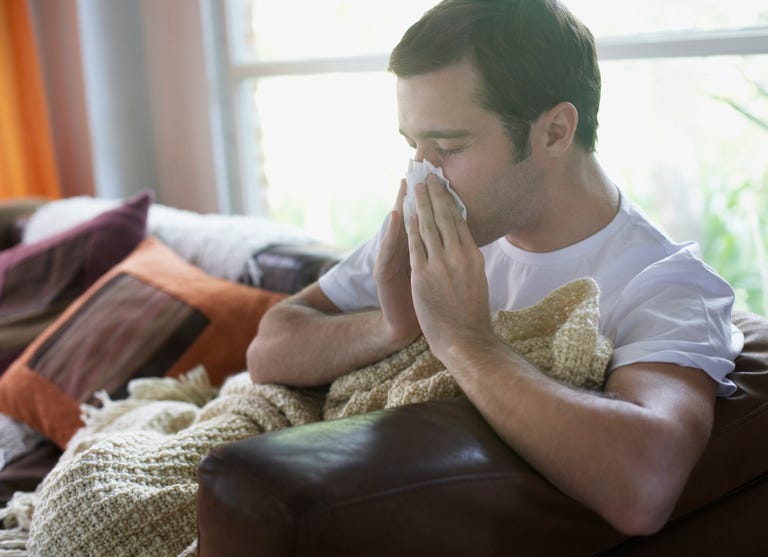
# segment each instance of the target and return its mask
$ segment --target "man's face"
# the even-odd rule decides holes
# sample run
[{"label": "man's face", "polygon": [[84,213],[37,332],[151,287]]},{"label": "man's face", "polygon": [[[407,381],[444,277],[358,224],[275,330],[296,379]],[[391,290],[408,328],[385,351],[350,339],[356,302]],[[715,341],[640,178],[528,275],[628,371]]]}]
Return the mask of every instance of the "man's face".
[{"label": "man's face", "polygon": [[514,148],[506,133],[501,119],[495,114],[481,107],[475,97],[477,78],[470,62],[461,62],[430,73],[397,79],[397,95],[400,132],[415,151],[413,158],[419,161],[426,159],[436,166],[443,168],[444,174],[467,207],[467,222],[477,244],[484,245],[525,226],[537,211],[539,202],[533,165],[528,159],[515,163]]}]

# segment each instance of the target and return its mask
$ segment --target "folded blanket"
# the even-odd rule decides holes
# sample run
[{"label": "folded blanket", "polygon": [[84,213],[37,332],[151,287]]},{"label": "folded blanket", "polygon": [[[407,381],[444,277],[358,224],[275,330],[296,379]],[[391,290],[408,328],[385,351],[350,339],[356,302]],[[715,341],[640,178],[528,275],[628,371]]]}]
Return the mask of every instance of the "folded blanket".
[{"label": "folded blanket", "polygon": [[[576,387],[594,390],[602,387],[607,364],[612,354],[612,348],[608,340],[598,334],[599,308],[599,289],[593,279],[587,278],[571,282],[558,289],[533,306],[518,311],[499,311],[492,323],[494,332],[510,347],[536,365],[550,377]],[[448,371],[430,351],[426,342],[422,336],[411,345],[383,360],[339,378],[331,385],[324,411],[324,418],[329,419],[411,403],[457,396],[462,393]]]},{"label": "folded blanket", "polygon": [[[335,380],[325,400],[314,391],[252,384],[246,372],[227,379],[219,393],[212,389],[202,368],[180,379],[142,379],[131,382],[127,399],[113,402],[104,396],[101,408],[85,407],[85,426],[75,435],[61,459],[34,496],[18,497],[19,512],[0,511],[0,519],[17,520],[15,530],[0,531],[0,555],[187,556],[196,555],[195,499],[197,490],[196,473],[199,462],[212,447],[265,432],[398,405],[457,396],[460,390],[444,367],[429,351],[423,339],[384,360]],[[598,289],[592,279],[580,279],[561,288],[536,305],[523,311],[501,312],[493,319],[494,331],[513,348],[556,379],[581,388],[601,388],[611,351],[610,344],[598,334]],[[21,520],[31,515],[31,526]]]}]

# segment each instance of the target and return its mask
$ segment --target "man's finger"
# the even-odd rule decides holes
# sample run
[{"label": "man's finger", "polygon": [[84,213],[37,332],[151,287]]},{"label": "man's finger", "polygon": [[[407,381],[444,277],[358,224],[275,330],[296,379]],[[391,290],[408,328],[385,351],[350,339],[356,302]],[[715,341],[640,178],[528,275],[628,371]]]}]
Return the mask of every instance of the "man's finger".
[{"label": "man's finger", "polygon": [[418,229],[420,237],[426,251],[426,257],[428,258],[439,253],[444,249],[443,242],[436,224],[434,218],[432,203],[425,183],[417,183],[414,189],[416,196],[416,203],[418,218]]},{"label": "man's finger", "polygon": [[444,186],[434,174],[430,174],[427,178],[427,188],[434,217],[435,225],[446,248],[450,248],[457,244],[461,244],[457,229],[458,221],[463,220],[453,198]]},{"label": "man's finger", "polygon": [[407,193],[407,184],[405,179],[401,179],[400,185],[396,199],[394,210],[403,215],[403,202],[405,197]]},{"label": "man's finger", "polygon": [[416,213],[412,213],[409,217],[406,223],[409,253],[410,268],[416,270],[421,268],[426,261],[427,255],[425,247],[420,234],[419,225],[419,219]]}]

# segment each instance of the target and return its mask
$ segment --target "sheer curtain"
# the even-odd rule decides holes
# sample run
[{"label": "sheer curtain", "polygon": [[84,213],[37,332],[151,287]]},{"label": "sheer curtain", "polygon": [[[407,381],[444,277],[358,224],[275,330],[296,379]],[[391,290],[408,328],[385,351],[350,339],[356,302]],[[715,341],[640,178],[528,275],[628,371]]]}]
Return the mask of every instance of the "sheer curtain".
[{"label": "sheer curtain", "polygon": [[75,4],[85,109],[88,124],[94,188],[98,197],[124,197],[145,189],[155,190],[157,202],[187,210],[214,212],[219,210],[210,126],[208,88],[199,9],[199,2],[187,0],[56,0],[33,0],[45,11],[63,1]]},{"label": "sheer curtain", "polygon": [[[36,142],[47,136],[48,154],[47,168],[58,171],[58,189],[53,193],[37,193],[49,196],[93,195],[105,198],[121,198],[146,189],[154,190],[159,203],[195,211],[214,212],[220,209],[210,127],[208,81],[198,1],[183,0],[0,0],[0,94],[4,105],[0,109],[0,149],[4,149],[8,137],[18,138],[25,129]],[[14,92],[20,82],[13,72],[34,68],[37,78],[36,94]],[[36,99],[49,108],[26,115],[7,103]],[[19,50],[6,47],[24,28],[26,49],[37,54],[19,60]],[[11,175],[6,154],[0,154],[0,176],[3,195],[9,188],[5,175]],[[45,126],[32,118],[47,114]],[[37,160],[29,166],[38,173],[42,166]],[[38,183],[42,180],[24,178],[24,182]]]},{"label": "sheer curtain", "polygon": [[1,1],[0,6],[0,199],[34,196],[57,198],[61,195],[47,106],[38,56],[27,3],[23,1]]}]

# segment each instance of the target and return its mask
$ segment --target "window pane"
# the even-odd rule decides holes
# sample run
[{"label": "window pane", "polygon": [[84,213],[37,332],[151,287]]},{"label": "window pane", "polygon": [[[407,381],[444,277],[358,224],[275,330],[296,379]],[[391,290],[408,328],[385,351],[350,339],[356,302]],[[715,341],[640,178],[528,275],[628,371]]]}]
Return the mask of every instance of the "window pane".
[{"label": "window pane", "polygon": [[[409,26],[424,12],[436,4],[436,0],[328,0],[227,0],[228,21],[234,61],[240,63],[388,53]],[[667,31],[728,29],[768,25],[768,6],[764,0],[676,0],[673,7],[668,0],[614,0],[607,10],[605,0],[564,0],[564,4],[586,23],[597,37]]]},{"label": "window pane", "polygon": [[[765,249],[768,241],[768,163],[765,154],[768,138],[768,56],[602,62],[603,92],[597,157],[613,180],[632,197],[678,241],[697,240],[702,257],[737,287],[739,307],[765,312],[768,272]],[[260,122],[267,197],[273,217],[303,225],[310,233],[349,248],[369,237],[379,226],[392,204],[410,152],[397,131],[394,80],[382,72],[263,78],[248,99]]]},{"label": "window pane", "polygon": [[250,109],[256,112],[260,125],[266,195],[272,216],[304,226],[307,231],[319,238],[350,248],[370,237],[379,227],[394,203],[400,181],[406,169],[410,151],[398,131],[393,76],[384,72],[264,78],[251,81]]},{"label": "window pane", "polygon": [[768,262],[765,257],[768,238],[768,163],[765,153],[768,146],[768,56],[657,60],[602,62],[603,88],[598,149],[598,157],[610,177],[634,198],[677,240],[694,240],[699,243],[701,256],[737,287],[738,306],[765,313],[768,308]]},{"label": "window pane", "polygon": [[768,24],[768,4],[763,0],[676,0],[672,3],[668,0],[646,0],[642,2],[635,0],[615,0],[608,5],[604,0],[564,0],[563,3],[588,26],[596,37],[635,35],[641,33],[687,30],[695,30],[699,31],[750,27]]},{"label": "window pane", "polygon": [[[598,158],[615,181],[636,200],[677,240],[692,239],[700,243],[702,256],[737,287],[739,307],[768,312],[768,265],[765,246],[768,241],[768,162],[764,154],[768,139],[768,56],[603,61],[603,99],[601,107]],[[247,80],[247,108],[240,121],[252,122],[245,142],[261,147],[247,161],[267,186],[259,194],[266,198],[273,216],[303,225],[311,234],[350,248],[374,233],[389,210],[410,152],[398,134],[393,78],[382,72],[275,77]],[[281,0],[228,0],[229,26],[236,63],[389,53],[404,31],[434,0],[399,0],[390,3],[371,0]],[[607,10],[604,0],[564,0],[598,37],[678,30],[707,30],[768,25],[768,4],[763,0],[679,0],[672,10],[667,0],[615,0]]]},{"label": "window pane", "polygon": [[435,0],[341,0],[228,0],[230,28],[234,29],[233,43],[235,60],[239,63],[330,57],[339,57],[374,54],[386,54],[396,45],[405,30],[427,10],[435,4]]}]

